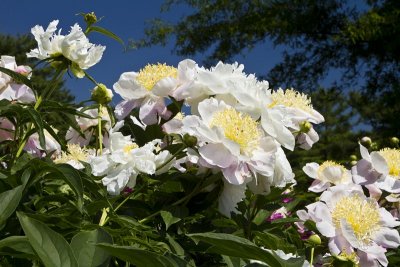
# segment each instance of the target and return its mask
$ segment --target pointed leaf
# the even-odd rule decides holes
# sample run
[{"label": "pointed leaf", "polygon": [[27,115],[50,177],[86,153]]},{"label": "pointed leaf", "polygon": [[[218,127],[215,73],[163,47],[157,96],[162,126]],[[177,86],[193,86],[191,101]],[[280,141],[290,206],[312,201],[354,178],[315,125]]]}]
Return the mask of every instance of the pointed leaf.
[{"label": "pointed leaf", "polygon": [[14,212],[16,208],[17,208],[22,197],[22,193],[24,188],[24,185],[20,185],[10,190],[4,192],[0,194],[0,226],[4,224],[10,215],[11,216]]},{"label": "pointed leaf", "polygon": [[187,235],[196,242],[202,241],[213,246],[207,251],[211,252],[224,255],[241,258],[259,260],[264,262],[271,266],[278,267],[283,266],[276,257],[276,256],[267,251],[260,248],[250,241],[246,239],[229,234],[215,233],[200,233],[198,234],[189,234]]},{"label": "pointed leaf", "polygon": [[[18,257],[37,258],[36,254],[31,245],[29,242],[28,238],[25,236],[11,236],[1,240],[0,241],[0,253],[8,254],[8,255],[12,254],[14,257]],[[10,251],[12,249],[13,253]]]},{"label": "pointed leaf", "polygon": [[125,246],[119,246],[107,244],[98,244],[96,245],[103,249],[112,255],[120,259],[136,265],[138,267],[158,266],[161,267],[175,267],[179,265],[173,260],[165,256],[143,249]]},{"label": "pointed leaf", "polygon": [[97,243],[108,243],[112,244],[113,241],[111,236],[108,233],[101,229],[97,229],[92,231],[84,231],[80,232],[73,237],[71,241],[71,247],[73,251],[78,262],[79,266],[84,267],[107,266],[107,262],[109,261],[110,257],[109,253],[104,253],[104,251],[96,246]]},{"label": "pointed leaf", "polygon": [[59,234],[51,229],[43,223],[37,220],[33,219],[22,213],[17,212],[17,215],[23,229],[30,243],[45,266],[52,267],[56,266],[59,267],[78,267],[78,264],[76,260],[72,250],[70,246],[64,238]]},{"label": "pointed leaf", "polygon": [[93,32],[92,31],[100,33],[113,39],[117,41],[123,45],[125,47],[124,43],[122,39],[112,32],[108,30],[98,26],[90,26],[89,28],[89,32]]}]

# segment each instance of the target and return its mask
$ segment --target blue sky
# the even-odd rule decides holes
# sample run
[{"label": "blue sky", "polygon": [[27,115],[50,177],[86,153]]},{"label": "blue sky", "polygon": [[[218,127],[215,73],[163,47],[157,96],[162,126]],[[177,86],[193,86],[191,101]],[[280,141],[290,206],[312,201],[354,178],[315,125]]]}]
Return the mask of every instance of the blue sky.
[{"label": "blue sky", "polygon": [[[172,21],[177,20],[191,11],[183,6],[176,8],[167,13],[159,13],[163,0],[141,1],[123,0],[105,1],[75,0],[61,1],[39,0],[35,1],[29,0],[2,0],[2,10],[0,18],[0,33],[13,35],[29,33],[31,28],[36,25],[42,25],[45,29],[51,20],[60,19],[59,26],[63,29],[62,33],[67,33],[72,25],[77,22],[83,27],[84,23],[81,17],[74,15],[80,12],[86,13],[94,11],[98,17],[104,17],[99,25],[114,32],[126,42],[130,39],[138,39],[143,37],[145,22],[153,18],[160,17]],[[186,59],[172,53],[173,48],[171,43],[168,47],[154,46],[146,49],[132,50],[125,52],[120,44],[113,40],[98,34],[93,34],[88,37],[92,43],[101,44],[107,47],[101,61],[87,71],[98,81],[105,84],[110,88],[118,79],[122,72],[137,71],[149,63],[165,63],[176,66],[179,61]],[[261,46],[255,47],[246,57],[238,56],[234,59],[244,64],[246,72],[262,75],[280,61],[281,55],[279,49],[274,49],[270,43],[266,43]],[[90,98],[90,91],[93,87],[92,83],[84,79],[70,78],[66,76],[67,86],[76,97],[77,102]],[[191,58],[200,63],[202,58],[199,54],[197,57]],[[120,98],[116,98],[112,103],[116,105]]]}]

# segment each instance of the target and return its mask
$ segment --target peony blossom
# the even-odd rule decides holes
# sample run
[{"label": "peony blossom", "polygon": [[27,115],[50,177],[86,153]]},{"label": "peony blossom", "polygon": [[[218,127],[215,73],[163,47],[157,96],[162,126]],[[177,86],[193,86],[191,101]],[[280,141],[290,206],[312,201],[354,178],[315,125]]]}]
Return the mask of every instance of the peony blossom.
[{"label": "peony blossom", "polygon": [[[35,102],[35,96],[31,88],[23,84],[18,83],[11,78],[11,77],[4,73],[0,71],[0,100],[5,99],[12,101],[17,101],[23,103],[30,103]],[[0,67],[6,68],[25,76],[30,77],[32,69],[28,66],[17,66],[15,61],[15,57],[9,56],[1,56],[0,61]]]},{"label": "peony blossom", "polygon": [[99,62],[105,49],[105,46],[95,45],[90,42],[78,24],[71,27],[71,31],[66,35],[61,35],[61,30],[56,34],[58,22],[58,20],[54,20],[49,25],[45,31],[42,26],[37,25],[31,29],[31,32],[34,36],[38,44],[38,47],[30,51],[27,55],[29,57],[37,58],[41,60],[50,58],[51,57],[55,57],[62,56],[70,61],[74,73],[79,78],[83,78],[82,70],[86,70]]},{"label": "peony blossom", "polygon": [[332,255],[337,255],[347,257],[355,254],[362,266],[376,266],[378,261],[382,266],[387,266],[388,262],[385,253],[387,248],[397,248],[400,244],[400,237],[398,231],[392,228],[399,226],[400,222],[395,219],[386,209],[380,207],[375,199],[366,197],[363,192],[360,186],[354,185],[339,185],[330,188],[321,194],[320,201],[306,206],[307,211],[303,210],[296,212],[300,219],[304,221],[311,220],[315,222],[317,228],[321,234],[329,238],[329,248]]},{"label": "peony blossom", "polygon": [[353,184],[352,177],[350,171],[340,164],[329,160],[324,162],[320,165],[314,162],[312,163],[308,163],[303,167],[303,171],[311,178],[315,179],[309,189],[310,191],[319,193],[327,189],[332,185],[347,184]]},{"label": "peony blossom", "polygon": [[103,185],[107,187],[107,191],[113,195],[117,195],[121,193],[125,187],[133,188],[136,184],[136,179],[140,172],[151,175],[165,172],[172,166],[173,162],[171,154],[167,151],[158,151],[159,149],[160,140],[155,140],[141,147],[134,143],[129,136],[124,136],[119,132],[111,131],[108,142],[108,146],[103,155],[95,156],[91,157],[89,161],[92,168],[93,175],[98,176],[105,176],[102,179]]},{"label": "peony blossom", "polygon": [[61,154],[61,146],[47,130],[44,130],[45,142],[45,147],[42,147],[39,140],[39,136],[38,133],[35,133],[30,136],[24,148],[25,151],[30,154],[36,157],[44,157],[49,154],[52,154],[55,158],[60,152]]},{"label": "peony blossom", "polygon": [[159,63],[154,65],[148,65],[138,72],[126,72],[121,75],[119,80],[113,86],[115,92],[120,95],[124,100],[115,107],[115,114],[118,119],[123,119],[135,108],[140,108],[139,113],[139,118],[145,125],[157,124],[160,118],[167,119],[171,116],[171,112],[166,109],[165,98],[173,95],[173,91],[186,86],[191,82],[187,78],[188,65],[192,64],[192,60],[184,60],[178,64],[178,68]]},{"label": "peony blossom", "polygon": [[352,169],[353,179],[357,184],[366,185],[370,185],[372,184],[382,190],[392,193],[400,193],[400,149],[385,148],[378,151],[368,152],[367,148],[366,148],[360,144],[360,151],[362,158]]},{"label": "peony blossom", "polygon": [[92,156],[95,154],[95,150],[91,149],[81,148],[79,145],[75,144],[67,144],[67,152],[62,151],[57,157],[54,161],[54,162],[58,164],[63,163],[69,164],[70,165],[76,169],[84,169],[84,164],[83,166],[82,162],[88,163],[90,156]]}]

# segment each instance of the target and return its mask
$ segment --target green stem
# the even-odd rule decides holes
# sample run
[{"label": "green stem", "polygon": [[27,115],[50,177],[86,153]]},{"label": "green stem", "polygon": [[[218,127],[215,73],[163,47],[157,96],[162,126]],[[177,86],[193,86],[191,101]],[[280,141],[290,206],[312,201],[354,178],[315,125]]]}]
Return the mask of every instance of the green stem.
[{"label": "green stem", "polygon": [[314,252],[314,246],[313,248],[312,246],[311,251],[310,266],[312,267],[313,266]]},{"label": "green stem", "polygon": [[98,136],[99,148],[99,152],[101,156],[102,154],[102,142],[103,144],[102,135],[102,119],[101,115],[102,111],[102,106],[103,105],[99,104],[98,111]]},{"label": "green stem", "polygon": [[158,167],[157,167],[156,171],[161,169],[171,162],[178,154],[182,152],[185,148],[183,145],[182,147],[171,156],[171,158]]}]

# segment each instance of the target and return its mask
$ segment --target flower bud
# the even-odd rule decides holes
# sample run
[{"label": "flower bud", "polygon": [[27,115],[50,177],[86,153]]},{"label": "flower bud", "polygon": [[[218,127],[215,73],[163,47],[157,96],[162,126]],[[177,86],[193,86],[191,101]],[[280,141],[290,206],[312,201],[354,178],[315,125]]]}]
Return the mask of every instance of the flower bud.
[{"label": "flower bud", "polygon": [[311,123],[307,121],[304,121],[300,123],[300,132],[304,133],[308,133],[312,127]]},{"label": "flower bud", "polygon": [[105,86],[105,85],[100,83],[94,88],[91,94],[91,96],[92,100],[100,104],[106,104],[110,102],[111,102],[113,95],[112,91]]},{"label": "flower bud", "polygon": [[321,238],[316,234],[314,234],[310,236],[307,240],[307,242],[313,245],[320,245],[321,243]]},{"label": "flower bud", "polygon": [[361,137],[360,143],[364,146],[368,148],[371,146],[372,142],[371,138],[367,136],[366,136],[362,138]]},{"label": "flower bud", "polygon": [[357,165],[357,161],[354,160],[350,162],[351,166],[353,166]]},{"label": "flower bud", "polygon": [[350,160],[352,161],[356,161],[357,160],[357,156],[353,154],[351,155],[350,156]]},{"label": "flower bud", "polygon": [[94,12],[90,12],[92,13],[88,13],[84,15],[84,19],[87,24],[90,25],[91,25],[97,22],[97,18]]},{"label": "flower bud", "polygon": [[197,143],[197,137],[193,136],[190,135],[186,133],[185,135],[184,133],[183,139],[183,143],[188,147],[194,147]]},{"label": "flower bud", "polygon": [[398,138],[396,137],[392,137],[390,140],[391,144],[395,146],[397,146],[399,143],[400,142]]}]

